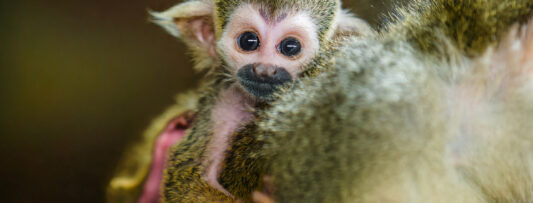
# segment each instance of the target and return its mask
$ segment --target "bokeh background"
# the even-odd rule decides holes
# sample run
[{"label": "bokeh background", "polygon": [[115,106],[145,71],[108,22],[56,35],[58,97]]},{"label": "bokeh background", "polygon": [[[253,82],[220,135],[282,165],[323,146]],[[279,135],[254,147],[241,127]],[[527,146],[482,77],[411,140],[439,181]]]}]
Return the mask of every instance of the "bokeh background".
[{"label": "bokeh background", "polygon": [[[85,1],[63,0],[24,0],[10,1],[0,0],[0,181],[0,202],[104,202],[105,187],[124,148],[137,139],[149,122],[171,104],[176,93],[194,87],[201,74],[193,72],[184,45],[147,20],[147,9],[164,10],[180,0],[99,0]],[[386,10],[393,7],[392,0],[345,0],[343,4],[378,28]]]}]

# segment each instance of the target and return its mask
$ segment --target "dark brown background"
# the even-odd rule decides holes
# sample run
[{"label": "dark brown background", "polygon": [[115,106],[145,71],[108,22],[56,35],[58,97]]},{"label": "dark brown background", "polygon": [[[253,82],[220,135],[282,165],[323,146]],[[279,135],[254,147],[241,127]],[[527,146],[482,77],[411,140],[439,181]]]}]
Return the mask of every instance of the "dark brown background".
[{"label": "dark brown background", "polygon": [[[147,1],[143,0],[94,0],[90,1],[52,0],[45,1],[19,0],[7,2],[0,0],[0,175],[0,202],[103,202],[105,185],[122,151],[127,144],[139,137],[140,133],[155,116],[173,102],[173,97],[177,92],[193,87],[200,74],[193,73],[189,59],[184,50],[184,45],[147,21],[147,9],[162,10],[171,6],[178,1],[166,0]],[[383,8],[391,8],[391,0],[359,0],[345,2],[345,7],[350,7],[374,25],[378,24]]]}]

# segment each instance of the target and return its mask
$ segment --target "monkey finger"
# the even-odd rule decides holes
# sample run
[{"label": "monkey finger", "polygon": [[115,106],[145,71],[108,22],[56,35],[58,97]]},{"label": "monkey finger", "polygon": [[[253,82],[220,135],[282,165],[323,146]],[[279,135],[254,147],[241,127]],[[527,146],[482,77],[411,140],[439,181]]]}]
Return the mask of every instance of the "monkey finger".
[{"label": "monkey finger", "polygon": [[253,200],[254,203],[275,203],[275,201],[269,196],[264,193],[256,191],[255,191],[252,196]]}]

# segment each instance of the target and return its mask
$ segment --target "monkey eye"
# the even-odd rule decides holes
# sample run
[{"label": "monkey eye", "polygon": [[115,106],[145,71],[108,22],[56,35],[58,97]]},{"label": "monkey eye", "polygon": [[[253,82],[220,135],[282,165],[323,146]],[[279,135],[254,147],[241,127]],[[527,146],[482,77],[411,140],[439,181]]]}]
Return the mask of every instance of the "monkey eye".
[{"label": "monkey eye", "polygon": [[250,32],[245,32],[239,36],[237,40],[239,46],[242,50],[247,51],[254,51],[258,49],[260,45],[260,43],[259,38],[256,33]]},{"label": "monkey eye", "polygon": [[301,45],[297,39],[290,37],[283,40],[278,47],[278,51],[284,55],[290,57],[291,57],[295,56],[299,54],[301,50]]}]

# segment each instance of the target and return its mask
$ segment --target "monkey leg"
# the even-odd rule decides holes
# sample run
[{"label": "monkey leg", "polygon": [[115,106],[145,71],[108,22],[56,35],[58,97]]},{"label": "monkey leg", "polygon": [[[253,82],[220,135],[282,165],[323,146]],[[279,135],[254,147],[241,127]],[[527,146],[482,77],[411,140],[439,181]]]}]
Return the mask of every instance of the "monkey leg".
[{"label": "monkey leg", "polygon": [[238,199],[247,202],[252,201],[252,195],[254,191],[259,190],[268,189],[263,187],[263,177],[268,171],[266,165],[267,158],[258,152],[263,148],[263,142],[257,138],[262,134],[257,131],[257,127],[254,122],[245,127],[244,129],[234,134],[231,147],[227,151],[227,155],[224,162],[222,172],[219,181],[222,185],[225,188]]}]

